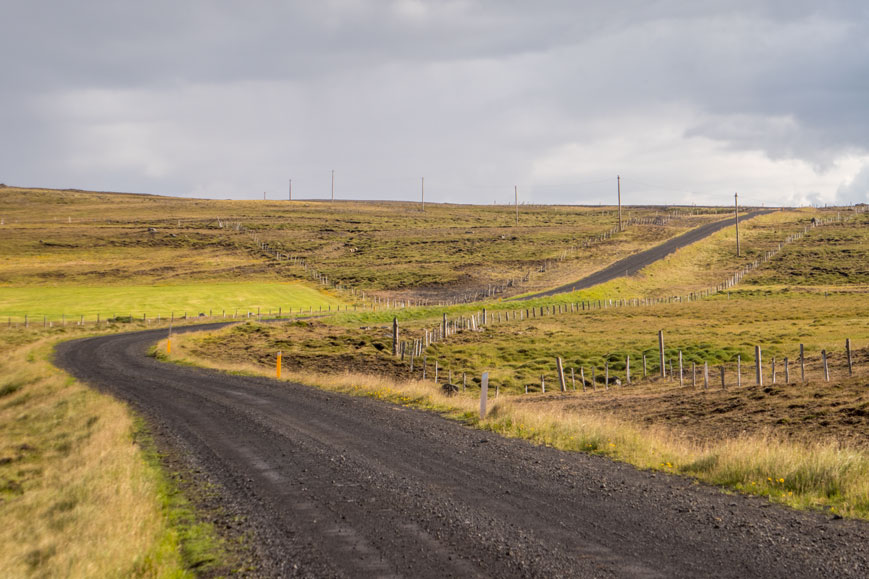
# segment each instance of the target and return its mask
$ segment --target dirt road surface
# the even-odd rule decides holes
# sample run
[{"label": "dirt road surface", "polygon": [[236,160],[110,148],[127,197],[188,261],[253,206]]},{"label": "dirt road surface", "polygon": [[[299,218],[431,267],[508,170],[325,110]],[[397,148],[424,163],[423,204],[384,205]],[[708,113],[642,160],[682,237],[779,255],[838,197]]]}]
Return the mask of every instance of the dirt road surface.
[{"label": "dirt road surface", "polygon": [[[635,273],[681,248],[701,240],[726,227],[734,225],[734,220],[732,218],[703,225],[671,239],[659,245],[627,257],[578,281],[574,282],[549,290],[516,298],[518,300],[526,300],[566,293],[589,288],[623,276],[628,276]],[[773,210],[759,210],[740,217],[740,222],[761,215],[771,213]]]},{"label": "dirt road surface", "polygon": [[166,364],[146,356],[146,348],[164,335],[162,331],[100,337],[64,343],[57,348],[57,364],[79,378],[126,401],[147,418],[154,433],[181,456],[188,472],[209,482],[226,512],[244,516],[240,523],[230,516],[225,519],[252,536],[258,575],[324,577],[788,577],[866,577],[869,573],[869,524],[778,507],[761,498],[730,495],[683,478],[641,471],[600,457],[559,451],[471,429],[431,413],[403,408],[372,399],[346,396],[299,385]]}]

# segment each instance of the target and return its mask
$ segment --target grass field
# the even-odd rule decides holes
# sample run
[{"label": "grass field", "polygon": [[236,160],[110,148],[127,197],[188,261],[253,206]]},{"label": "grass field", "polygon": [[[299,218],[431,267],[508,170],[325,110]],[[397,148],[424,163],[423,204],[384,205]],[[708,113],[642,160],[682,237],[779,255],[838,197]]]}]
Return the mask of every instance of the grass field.
[{"label": "grass field", "polygon": [[[667,299],[716,286],[817,217],[835,216],[840,210],[799,209],[778,212],[745,222],[740,228],[743,256],[736,258],[734,232],[728,228],[637,274],[581,292],[525,302],[499,300],[458,306],[345,311],[322,320],[275,324],[246,323],[220,332],[173,338],[173,358],[271,376],[276,350],[283,350],[286,375],[307,383],[443,412],[476,427],[575,451],[600,453],[647,468],[679,473],[801,507],[833,509],[846,515],[869,517],[869,389],[869,287],[867,215],[811,230],[729,292],[689,302],[610,308],[608,300]],[[6,187],[0,190],[0,429],[0,560],[12,562],[11,575],[181,576],[200,563],[220,572],[218,540],[198,522],[160,469],[128,409],[51,369],[47,359],[52,341],[92,331],[69,324],[82,317],[135,317],[133,323],[110,323],[100,331],[120,331],[148,327],[140,318],[231,314],[305,307],[335,311],[356,299],[347,291],[323,291],[310,279],[313,268],[337,282],[383,297],[453,299],[509,280],[528,279],[509,291],[519,294],[568,282],[701,224],[730,215],[730,208],[626,208],[626,218],[672,217],[661,224],[633,225],[607,239],[597,239],[617,223],[613,207],[522,207],[519,227],[510,206],[427,205],[425,213],[414,203],[214,201]],[[427,348],[428,380],[420,380],[420,366],[391,356],[391,320],[399,318],[403,340],[411,340],[438,326],[444,313],[454,319],[478,313],[485,306],[491,322],[480,332],[463,331]],[[658,370],[656,331],[664,329],[668,360],[682,353],[688,378],[691,364],[711,364],[711,389],[685,387],[651,376]],[[541,374],[549,388],[556,387],[555,355],[587,379],[587,390],[540,393]],[[499,397],[483,422],[474,416],[480,372],[488,370]],[[431,379],[435,360],[443,378],[468,373],[468,392],[448,399]],[[309,268],[271,259],[254,237],[287,254],[305,258]],[[765,386],[752,385],[753,345],[763,346]],[[801,342],[809,353],[808,384],[796,383],[796,360]],[[605,372],[626,382],[625,361],[629,354],[635,379],[632,385],[603,387]],[[844,338],[853,340],[856,375],[849,377],[843,352]],[[829,351],[832,382],[823,381],[819,350]],[[35,319],[30,329],[2,324],[25,313]],[[567,307],[584,301],[607,306],[573,313]],[[792,383],[783,385],[783,357],[791,358]],[[730,389],[717,386],[718,365],[725,365]],[[737,355],[742,359],[743,386],[733,385]],[[772,357],[778,359],[778,384],[770,385]],[[41,317],[69,322],[42,330]],[[642,379],[642,355],[646,354],[650,377]],[[539,315],[515,321],[533,307]]]},{"label": "grass field", "polygon": [[193,577],[193,570],[222,572],[222,545],[211,527],[199,521],[167,475],[163,473],[154,449],[145,441],[147,437],[126,406],[71,379],[49,363],[53,343],[60,338],[88,335],[79,328],[56,328],[46,331],[4,333],[0,340],[4,356],[0,364],[0,558],[3,577]]},{"label": "grass field", "polygon": [[311,271],[292,263],[271,261],[252,236],[287,254],[304,258],[310,266],[337,283],[389,295],[447,298],[528,277],[522,290],[548,287],[574,278],[703,223],[721,218],[721,208],[626,207],[623,219],[674,216],[664,225],[630,225],[623,232],[582,249],[586,240],[604,234],[618,223],[614,207],[523,206],[518,227],[511,207],[428,204],[424,213],[413,203],[270,201],[220,201],[12,188],[0,188],[0,255],[0,285],[16,287],[75,285],[102,286],[250,281],[274,282],[307,279]]},{"label": "grass field", "polygon": [[[607,370],[624,381],[627,356],[633,358],[636,377],[645,354],[649,373],[658,370],[656,331],[665,331],[668,360],[682,352],[685,363],[727,365],[727,372],[733,377],[738,356],[747,365],[754,358],[754,345],[760,345],[768,358],[796,360],[801,343],[815,360],[823,349],[831,353],[831,362],[839,363],[846,337],[856,345],[869,343],[869,301],[857,278],[840,275],[847,283],[821,291],[815,286],[798,287],[762,286],[758,283],[791,262],[794,253],[861,235],[868,220],[865,214],[851,221],[818,228],[746,278],[747,284],[704,300],[670,304],[599,308],[609,298],[659,297],[663,287],[680,296],[722,280],[806,224],[812,217],[804,211],[777,213],[753,219],[743,232],[744,254],[740,259],[733,255],[730,233],[725,231],[682,250],[630,278],[580,292],[526,302],[489,302],[489,324],[482,332],[461,332],[428,348],[426,355],[446,370],[478,377],[484,370],[507,392],[539,391],[542,376],[552,384],[556,356],[562,357],[567,367],[602,379]],[[444,312],[452,320],[478,312],[481,306],[468,306],[341,314],[328,322],[290,325],[281,330],[265,327],[249,337],[242,328],[225,332],[224,340],[244,340],[247,359],[267,359],[271,351],[283,349],[300,369],[309,364],[339,372],[363,364],[397,378],[410,378],[408,361],[398,365],[387,356],[391,348],[391,317],[399,318],[404,341],[424,338],[424,330],[436,328]],[[852,253],[840,253],[826,262],[826,271],[853,270]],[[594,303],[595,310],[581,311],[579,303]],[[232,352],[231,343],[217,345],[220,352]],[[547,315],[531,316],[543,307]]]},{"label": "grass field", "polygon": [[[612,308],[607,300],[683,295],[719,283],[805,226],[818,211],[779,212],[753,220],[742,228],[743,257],[734,256],[732,232],[724,231],[679,252],[634,277],[582,292],[524,302],[493,302],[471,306],[341,314],[329,320],[270,326],[249,324],[204,335],[183,337],[178,354],[201,363],[270,374],[277,349],[284,352],[284,365],[294,378],[351,392],[372,392],[400,402],[447,408],[470,421],[465,402],[445,403],[433,381],[435,360],[439,367],[439,383],[468,374],[468,392],[459,399],[476,397],[481,372],[490,372],[490,386],[500,393],[498,406],[482,427],[568,449],[603,453],[641,466],[682,473],[744,491],[763,494],[795,506],[832,508],[853,516],[869,517],[869,491],[862,477],[869,471],[869,396],[864,387],[869,374],[869,290],[857,276],[839,275],[793,287],[779,283],[796,255],[849,242],[859,248],[867,216],[816,228],[746,277],[744,285],[700,300]],[[463,331],[426,348],[427,380],[423,381],[419,357],[411,374],[409,361],[391,357],[391,317],[400,319],[401,340],[412,341],[440,324],[442,312],[451,320],[488,308],[489,324],[479,332]],[[685,388],[674,378],[658,379],[657,332],[664,330],[668,362],[683,354]],[[854,250],[826,253],[825,272],[851,272],[863,266],[853,260]],[[754,386],[754,345],[763,347],[765,386]],[[555,356],[564,359],[569,393],[556,393]],[[798,365],[800,343],[807,355],[807,383],[802,385]],[[849,375],[844,352],[845,337],[852,340],[854,376]],[[825,382],[820,352],[827,351],[831,382]],[[574,311],[566,305],[594,301],[595,309]],[[626,358],[631,356],[633,384],[626,386]],[[710,388],[704,388],[703,363],[711,366]],[[736,360],[741,360],[742,386],[736,387]],[[728,389],[722,391],[718,373],[724,365]],[[790,381],[785,385],[783,359],[789,358]],[[618,377],[623,385],[603,384],[607,370],[611,381]],[[580,385],[575,393],[569,372],[572,368]],[[643,378],[642,359],[646,355],[649,377]],[[773,358],[777,361],[775,386],[771,384]],[[698,370],[696,387],[692,387],[692,363]],[[551,392],[541,395],[541,374]],[[586,392],[581,391],[580,368],[586,379]],[[533,308],[537,315],[514,320]]]},{"label": "grass field", "polygon": [[34,323],[41,323],[44,316],[57,323],[64,317],[69,322],[78,322],[83,315],[89,323],[99,314],[102,319],[119,316],[139,318],[167,318],[174,314],[178,319],[186,315],[194,317],[201,313],[219,316],[224,312],[229,316],[244,316],[249,312],[265,314],[270,311],[277,312],[280,307],[284,313],[301,308],[315,310],[333,308],[346,304],[340,295],[322,292],[302,283],[280,283],[238,282],[209,284],[105,286],[0,287],[0,320],[20,323],[26,313]]}]

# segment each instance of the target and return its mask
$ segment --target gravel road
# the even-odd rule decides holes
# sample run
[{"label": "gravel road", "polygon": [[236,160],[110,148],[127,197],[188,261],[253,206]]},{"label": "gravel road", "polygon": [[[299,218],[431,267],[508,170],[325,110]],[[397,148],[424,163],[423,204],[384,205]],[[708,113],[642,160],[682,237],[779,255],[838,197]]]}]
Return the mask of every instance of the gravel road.
[{"label": "gravel road", "polygon": [[[681,248],[696,242],[718,231],[734,224],[733,218],[723,220],[703,225],[671,239],[659,245],[627,257],[578,281],[574,282],[549,290],[516,298],[518,300],[525,300],[556,295],[589,288],[623,276],[631,275],[635,273]],[[747,220],[760,215],[771,213],[772,209],[754,211],[740,218],[740,222]]]},{"label": "gravel road", "polygon": [[147,418],[153,431],[182,457],[187,469],[212,483],[221,503],[231,513],[245,514],[244,530],[253,536],[259,575],[327,577],[789,577],[866,577],[869,573],[869,524],[777,507],[760,498],[729,495],[683,478],[641,471],[599,457],[559,451],[467,428],[431,413],[407,409],[371,399],[346,396],[298,385],[161,363],[145,355],[146,348],[166,333],[151,331],[84,339],[59,345],[56,364],[82,380],[129,403]]}]

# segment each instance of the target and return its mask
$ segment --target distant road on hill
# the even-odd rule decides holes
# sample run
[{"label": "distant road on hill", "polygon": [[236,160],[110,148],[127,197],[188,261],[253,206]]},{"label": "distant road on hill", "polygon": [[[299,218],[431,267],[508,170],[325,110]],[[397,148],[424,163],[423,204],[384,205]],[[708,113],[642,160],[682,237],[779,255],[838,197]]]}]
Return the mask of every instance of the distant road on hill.
[{"label": "distant road on hill", "polygon": [[[513,298],[517,300],[527,300],[543,297],[547,297],[589,288],[623,276],[631,275],[635,273],[681,248],[701,240],[718,231],[734,224],[733,218],[723,220],[704,225],[673,238],[659,245],[632,255],[621,260],[580,280],[560,286],[556,288],[529,295]],[[740,218],[740,222],[762,215],[770,213],[775,210],[767,209],[752,212]]]}]

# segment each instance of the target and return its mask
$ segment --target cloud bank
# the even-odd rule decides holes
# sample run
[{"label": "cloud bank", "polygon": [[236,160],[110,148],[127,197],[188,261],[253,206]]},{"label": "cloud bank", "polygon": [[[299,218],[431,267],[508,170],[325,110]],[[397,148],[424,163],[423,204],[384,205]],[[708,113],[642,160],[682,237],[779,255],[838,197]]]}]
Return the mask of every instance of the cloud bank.
[{"label": "cloud bank", "polygon": [[749,205],[869,202],[869,36],[869,11],[862,2],[687,2],[621,2],[614,6],[566,1],[455,1],[167,2],[92,1],[83,4],[37,1],[0,6],[6,30],[0,37],[0,127],[0,181],[10,184],[132,191],[223,198],[284,198],[292,178],[294,198],[328,198],[334,169],[337,197],[360,199],[416,199],[424,175],[427,201],[511,202],[516,184],[524,201],[539,203],[612,203],[619,174],[626,203],[731,203],[734,191]]}]

